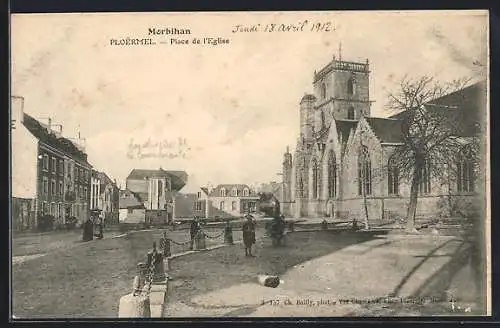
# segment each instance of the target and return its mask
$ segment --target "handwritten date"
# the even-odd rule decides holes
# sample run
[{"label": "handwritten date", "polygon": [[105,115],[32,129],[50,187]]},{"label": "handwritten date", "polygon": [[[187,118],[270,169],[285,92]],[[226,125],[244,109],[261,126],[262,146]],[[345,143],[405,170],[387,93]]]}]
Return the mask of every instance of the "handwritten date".
[{"label": "handwritten date", "polygon": [[246,25],[242,25],[238,24],[232,29],[232,33],[241,33],[264,32],[270,33],[273,32],[332,32],[336,31],[337,27],[334,23],[329,21],[323,22],[311,22],[306,20],[295,23],[290,24],[276,23],[264,24]]}]

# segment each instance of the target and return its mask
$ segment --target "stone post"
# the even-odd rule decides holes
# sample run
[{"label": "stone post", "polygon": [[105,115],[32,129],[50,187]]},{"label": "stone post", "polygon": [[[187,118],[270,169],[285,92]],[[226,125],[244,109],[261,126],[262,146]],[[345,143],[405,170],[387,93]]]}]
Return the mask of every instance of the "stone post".
[{"label": "stone post", "polygon": [[233,239],[233,235],[232,228],[229,222],[228,221],[226,228],[225,226],[224,236],[224,240],[225,244],[227,244],[231,245],[234,243]]},{"label": "stone post", "polygon": [[197,250],[201,250],[206,248],[205,235],[202,227],[201,229],[201,226],[195,238],[195,249]]},{"label": "stone post", "polygon": [[139,263],[137,266],[137,274],[133,282],[133,288],[132,293],[126,295],[121,298],[119,302],[118,317],[121,318],[147,318],[151,317],[150,300],[148,294],[143,292],[147,289],[146,283],[147,265],[144,263]]}]

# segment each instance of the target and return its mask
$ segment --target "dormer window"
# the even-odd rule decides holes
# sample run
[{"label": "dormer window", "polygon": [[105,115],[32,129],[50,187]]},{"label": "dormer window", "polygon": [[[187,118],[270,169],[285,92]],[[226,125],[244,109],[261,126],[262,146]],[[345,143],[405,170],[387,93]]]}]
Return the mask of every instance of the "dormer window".
[{"label": "dormer window", "polygon": [[243,191],[243,195],[244,197],[248,197],[249,195],[249,189],[247,188],[246,187]]},{"label": "dormer window", "polygon": [[220,196],[222,197],[226,197],[226,189],[225,188],[221,188],[220,191]]},{"label": "dormer window", "polygon": [[237,189],[235,188],[233,188],[231,192],[231,196],[236,197],[237,195]]}]

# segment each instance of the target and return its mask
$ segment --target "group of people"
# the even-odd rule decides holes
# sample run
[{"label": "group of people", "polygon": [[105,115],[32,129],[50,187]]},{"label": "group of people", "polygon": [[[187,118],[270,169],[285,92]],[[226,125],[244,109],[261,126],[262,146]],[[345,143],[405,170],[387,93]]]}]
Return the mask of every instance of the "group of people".
[{"label": "group of people", "polygon": [[[252,250],[252,246],[256,243],[255,234],[255,223],[251,214],[246,216],[247,221],[243,225],[242,229],[243,233],[243,239],[245,247],[245,256],[249,256],[253,257]],[[285,220],[284,215],[275,215],[272,222],[270,227],[271,233],[271,237],[273,241],[273,246],[278,246],[282,245],[285,234]]]},{"label": "group of people", "polygon": [[103,218],[99,215],[91,215],[83,224],[83,236],[82,240],[84,241],[88,241],[93,240],[94,236],[98,239],[102,239],[103,237],[103,233],[104,225]]}]

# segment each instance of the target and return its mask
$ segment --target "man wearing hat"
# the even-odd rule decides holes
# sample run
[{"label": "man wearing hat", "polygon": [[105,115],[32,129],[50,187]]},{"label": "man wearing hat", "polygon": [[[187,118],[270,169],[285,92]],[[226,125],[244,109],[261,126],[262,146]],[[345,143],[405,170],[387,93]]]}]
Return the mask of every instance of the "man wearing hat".
[{"label": "man wearing hat", "polygon": [[193,250],[194,246],[195,238],[197,234],[200,229],[200,226],[199,221],[197,216],[195,216],[191,223],[190,228],[190,249]]},{"label": "man wearing hat", "polygon": [[134,279],[133,286],[133,295],[136,296],[141,295],[145,286],[146,282],[146,276],[148,272],[148,267],[146,263],[142,262],[138,263],[136,268],[137,270],[137,274]]},{"label": "man wearing hat", "polygon": [[243,224],[242,228],[243,234],[243,239],[245,247],[245,256],[249,256],[253,257],[252,251],[251,249],[253,244],[255,244],[255,224],[252,219],[252,217],[249,213],[246,217],[247,221]]}]

